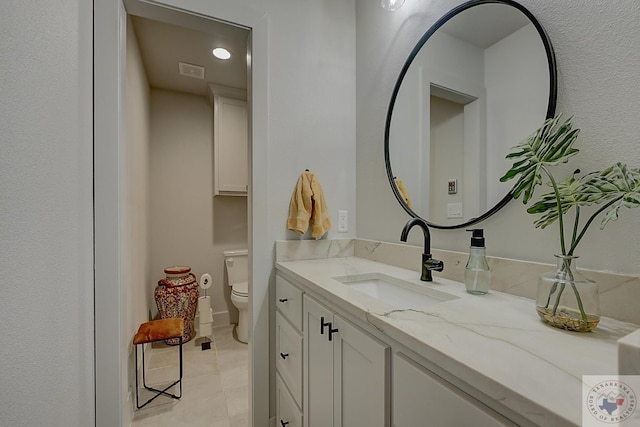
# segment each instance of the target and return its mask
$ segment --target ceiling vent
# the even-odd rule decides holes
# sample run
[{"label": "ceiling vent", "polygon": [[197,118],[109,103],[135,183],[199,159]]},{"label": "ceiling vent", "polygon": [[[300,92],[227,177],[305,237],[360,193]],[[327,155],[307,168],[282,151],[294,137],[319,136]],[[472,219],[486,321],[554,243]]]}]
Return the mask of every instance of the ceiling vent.
[{"label": "ceiling vent", "polygon": [[179,74],[185,76],[195,78],[203,80],[205,76],[205,68],[201,66],[189,64],[181,62],[178,62],[179,66]]}]

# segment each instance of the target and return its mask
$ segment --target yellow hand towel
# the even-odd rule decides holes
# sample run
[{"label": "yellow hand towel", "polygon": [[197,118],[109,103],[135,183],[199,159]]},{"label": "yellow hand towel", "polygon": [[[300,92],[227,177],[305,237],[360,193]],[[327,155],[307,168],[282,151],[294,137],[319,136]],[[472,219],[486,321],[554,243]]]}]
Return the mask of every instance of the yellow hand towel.
[{"label": "yellow hand towel", "polygon": [[322,188],[316,176],[312,172],[306,171],[300,175],[290,201],[289,214],[287,223],[288,229],[303,234],[307,231],[310,223],[311,225],[311,236],[318,238],[322,236],[328,231],[331,226],[331,220],[327,208]]},{"label": "yellow hand towel", "polygon": [[401,196],[409,208],[412,209],[412,204],[408,194],[408,192],[404,183],[402,179],[398,178],[394,178],[395,183],[398,190]]}]

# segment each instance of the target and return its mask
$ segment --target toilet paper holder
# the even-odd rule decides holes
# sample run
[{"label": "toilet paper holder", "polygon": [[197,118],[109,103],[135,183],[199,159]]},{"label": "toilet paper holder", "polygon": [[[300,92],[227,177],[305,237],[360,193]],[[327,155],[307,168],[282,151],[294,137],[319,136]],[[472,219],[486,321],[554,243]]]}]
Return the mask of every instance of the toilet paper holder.
[{"label": "toilet paper holder", "polygon": [[200,277],[199,286],[203,289],[204,295],[198,297],[198,307],[195,320],[196,336],[197,338],[203,337],[205,338],[201,345],[202,350],[211,349],[213,315],[211,305],[211,297],[207,295],[207,290],[212,286],[212,278],[207,272]]}]

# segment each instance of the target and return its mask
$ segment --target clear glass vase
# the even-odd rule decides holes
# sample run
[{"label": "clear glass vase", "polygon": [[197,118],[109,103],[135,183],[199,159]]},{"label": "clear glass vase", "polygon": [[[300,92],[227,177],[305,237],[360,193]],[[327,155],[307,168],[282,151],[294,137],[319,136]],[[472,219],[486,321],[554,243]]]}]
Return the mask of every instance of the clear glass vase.
[{"label": "clear glass vase", "polygon": [[577,271],[575,267],[577,256],[569,256],[555,255],[557,259],[557,270],[540,275],[538,281],[536,308],[538,314],[542,320],[552,326],[570,331],[587,332],[592,330],[598,325],[600,318],[600,311],[598,289],[597,283],[585,277]]}]

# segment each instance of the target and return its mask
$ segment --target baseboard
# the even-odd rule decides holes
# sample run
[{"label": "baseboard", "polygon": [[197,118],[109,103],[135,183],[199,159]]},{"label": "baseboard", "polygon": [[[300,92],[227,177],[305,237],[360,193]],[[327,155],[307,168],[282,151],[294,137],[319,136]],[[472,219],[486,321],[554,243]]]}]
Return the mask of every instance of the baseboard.
[{"label": "baseboard", "polygon": [[231,324],[229,311],[223,311],[221,312],[217,312],[213,313],[213,327],[227,325]]}]

